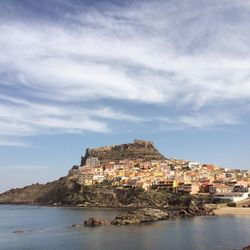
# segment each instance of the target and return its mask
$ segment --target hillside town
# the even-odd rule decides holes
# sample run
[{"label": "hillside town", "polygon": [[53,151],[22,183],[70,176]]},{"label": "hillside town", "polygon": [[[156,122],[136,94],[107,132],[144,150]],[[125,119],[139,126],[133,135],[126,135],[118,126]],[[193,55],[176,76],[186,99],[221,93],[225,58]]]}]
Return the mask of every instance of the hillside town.
[{"label": "hillside town", "polygon": [[124,159],[117,162],[112,161],[103,163],[96,157],[88,157],[84,165],[78,166],[74,166],[69,173],[77,173],[79,184],[87,186],[92,185],[102,186],[111,185],[120,188],[142,188],[146,190],[152,189],[159,190],[165,190],[172,193],[174,192],[186,194],[210,194],[216,199],[236,201],[244,200],[248,198],[250,183],[250,171],[246,170],[232,169],[224,168],[210,164],[202,164],[198,162],[174,159],[156,160],[146,161],[143,159]]}]

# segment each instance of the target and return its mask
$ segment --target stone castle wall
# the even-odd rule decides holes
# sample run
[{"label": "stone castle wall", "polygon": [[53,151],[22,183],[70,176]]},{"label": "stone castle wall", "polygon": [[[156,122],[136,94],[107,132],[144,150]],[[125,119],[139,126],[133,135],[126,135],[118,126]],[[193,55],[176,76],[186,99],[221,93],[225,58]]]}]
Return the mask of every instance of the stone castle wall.
[{"label": "stone castle wall", "polygon": [[133,143],[130,143],[118,145],[107,146],[95,148],[87,149],[84,157],[82,157],[81,164],[82,165],[86,164],[86,159],[89,157],[96,157],[103,163],[107,162],[112,161],[118,162],[119,160],[128,159],[135,159],[142,158],[146,160],[161,160],[165,158],[165,157],[160,154],[154,146],[153,142],[149,141],[135,139]]}]

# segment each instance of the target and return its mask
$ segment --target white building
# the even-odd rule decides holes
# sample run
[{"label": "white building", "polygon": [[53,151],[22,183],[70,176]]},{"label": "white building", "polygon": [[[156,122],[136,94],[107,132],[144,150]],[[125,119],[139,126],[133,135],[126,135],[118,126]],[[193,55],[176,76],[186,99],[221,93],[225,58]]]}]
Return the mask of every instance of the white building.
[{"label": "white building", "polygon": [[99,160],[97,157],[91,157],[87,158],[86,162],[86,166],[91,167],[99,166],[100,165],[100,161]]}]

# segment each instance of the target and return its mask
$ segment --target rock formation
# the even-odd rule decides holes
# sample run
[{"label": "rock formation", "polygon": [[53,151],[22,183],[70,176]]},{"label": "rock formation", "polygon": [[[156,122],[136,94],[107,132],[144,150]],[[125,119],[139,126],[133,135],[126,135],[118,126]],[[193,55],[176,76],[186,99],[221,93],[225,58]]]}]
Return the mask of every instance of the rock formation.
[{"label": "rock formation", "polygon": [[104,219],[94,218],[93,217],[89,218],[90,219],[84,221],[84,225],[89,227],[93,227],[98,226],[107,225],[111,223],[106,219]]},{"label": "rock formation", "polygon": [[160,209],[146,208],[141,209],[131,210],[120,215],[115,217],[115,219],[110,222],[109,220],[105,219],[100,219],[94,218],[92,217],[84,221],[84,225],[92,227],[106,225],[123,225],[136,224],[146,222],[152,222],[160,220],[165,220],[169,219],[169,215],[167,212]]},{"label": "rock formation", "polygon": [[140,158],[146,160],[161,160],[165,159],[165,157],[159,153],[157,149],[154,146],[153,142],[149,141],[141,140],[137,140],[137,139],[132,143],[117,145],[107,146],[91,149],[90,148],[86,149],[85,155],[81,160],[81,165],[85,165],[87,158],[92,157],[97,157],[101,162],[102,163],[110,162],[111,161],[118,162],[119,160],[130,159],[138,159]]},{"label": "rock formation", "polygon": [[90,218],[84,222],[85,227],[86,226],[90,226],[113,225],[124,225],[137,224],[147,222],[152,222],[162,220],[167,220],[173,218],[181,217],[202,216],[206,215],[204,216],[214,215],[213,211],[214,210],[210,208],[206,208],[206,207],[202,205],[200,206],[194,206],[187,208],[178,209],[177,207],[175,211],[172,210],[168,213],[166,209],[145,208],[139,209],[133,209],[119,215],[115,217],[115,219],[111,221],[111,222],[105,219],[102,219]]},{"label": "rock formation", "polygon": [[168,213],[163,211],[164,210],[148,208],[143,208],[145,209],[133,210],[127,212],[116,217],[111,223],[113,225],[122,225],[135,224],[145,222],[151,222],[161,220],[167,220],[169,217]]},{"label": "rock formation", "polygon": [[180,211],[176,211],[176,216],[184,217],[201,216],[208,216],[215,215],[214,213],[214,209],[210,208],[207,207],[203,205],[198,205],[200,206],[192,206],[188,208],[179,210]]}]

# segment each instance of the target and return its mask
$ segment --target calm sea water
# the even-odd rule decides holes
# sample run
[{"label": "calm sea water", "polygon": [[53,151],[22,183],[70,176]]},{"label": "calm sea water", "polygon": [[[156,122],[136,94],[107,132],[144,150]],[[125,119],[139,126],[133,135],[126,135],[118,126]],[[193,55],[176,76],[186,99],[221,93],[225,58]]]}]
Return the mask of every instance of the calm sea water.
[{"label": "calm sea water", "polygon": [[[250,216],[244,216],[197,217],[190,219],[181,219],[144,224],[127,226],[106,226],[94,228],[72,228],[71,225],[75,223],[80,223],[85,219],[92,216],[98,217],[111,218],[122,212],[121,210],[109,209],[96,209],[90,208],[86,209],[68,208],[55,208],[31,206],[14,206],[0,205],[0,249],[22,249],[26,250],[33,249],[53,249],[68,250],[81,249],[116,249],[120,250],[125,249],[162,249],[195,249],[200,250],[207,249],[211,250],[216,249],[220,250],[227,249],[238,249],[250,244]],[[23,230],[25,233],[17,234],[13,233],[14,230]]]}]

